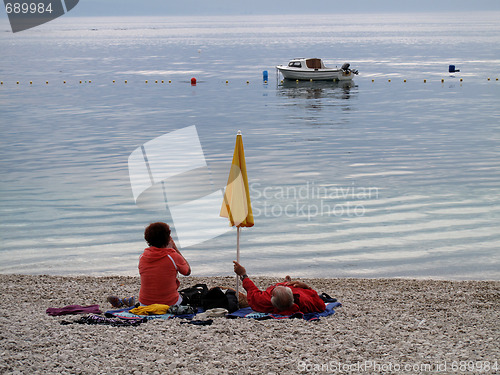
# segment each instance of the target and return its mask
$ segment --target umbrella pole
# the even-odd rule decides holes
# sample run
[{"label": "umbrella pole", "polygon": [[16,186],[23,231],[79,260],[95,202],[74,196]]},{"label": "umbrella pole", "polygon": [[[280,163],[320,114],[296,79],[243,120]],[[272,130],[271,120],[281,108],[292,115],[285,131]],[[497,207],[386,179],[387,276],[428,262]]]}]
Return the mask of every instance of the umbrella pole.
[{"label": "umbrella pole", "polygon": [[[241,227],[237,226],[237,262],[240,263],[240,228]],[[238,275],[236,275],[236,295],[239,301],[239,283],[240,279]]]}]

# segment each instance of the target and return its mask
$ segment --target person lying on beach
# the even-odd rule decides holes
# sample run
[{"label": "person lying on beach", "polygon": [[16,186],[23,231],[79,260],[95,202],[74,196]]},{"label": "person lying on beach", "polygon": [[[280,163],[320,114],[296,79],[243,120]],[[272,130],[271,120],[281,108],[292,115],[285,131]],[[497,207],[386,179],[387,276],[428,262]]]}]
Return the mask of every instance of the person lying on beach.
[{"label": "person lying on beach", "polygon": [[149,225],[145,230],[144,237],[149,247],[145,249],[140,258],[138,266],[139,270],[141,283],[139,295],[139,301],[142,305],[161,304],[172,306],[173,305],[178,305],[182,302],[182,298],[178,291],[180,283],[177,277],[179,273],[185,276],[189,276],[191,272],[190,265],[181,253],[177,248],[171,236],[171,232],[169,226],[165,223],[161,222],[157,222]]},{"label": "person lying on beach", "polygon": [[244,289],[247,291],[247,298],[249,306],[255,311],[260,312],[284,315],[291,315],[297,312],[307,313],[316,312],[323,312],[326,308],[325,304],[316,291],[315,291],[302,281],[292,281],[290,276],[286,276],[284,282],[279,283],[269,286],[264,292],[257,288],[253,282],[248,276],[244,267],[234,260],[234,272],[241,278]]}]

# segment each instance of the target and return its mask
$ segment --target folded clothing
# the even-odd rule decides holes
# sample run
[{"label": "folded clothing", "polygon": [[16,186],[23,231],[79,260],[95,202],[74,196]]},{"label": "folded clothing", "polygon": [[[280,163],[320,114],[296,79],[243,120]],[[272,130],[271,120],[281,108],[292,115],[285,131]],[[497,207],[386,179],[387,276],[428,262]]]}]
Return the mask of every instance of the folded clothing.
[{"label": "folded clothing", "polygon": [[166,314],[168,310],[170,307],[169,305],[157,304],[151,304],[153,305],[144,306],[140,306],[133,309],[129,310],[130,313],[138,315],[161,315]]},{"label": "folded clothing", "polygon": [[100,314],[102,313],[99,308],[99,305],[90,305],[86,306],[76,305],[70,305],[60,308],[47,308],[46,313],[52,316],[57,316],[75,314]]}]

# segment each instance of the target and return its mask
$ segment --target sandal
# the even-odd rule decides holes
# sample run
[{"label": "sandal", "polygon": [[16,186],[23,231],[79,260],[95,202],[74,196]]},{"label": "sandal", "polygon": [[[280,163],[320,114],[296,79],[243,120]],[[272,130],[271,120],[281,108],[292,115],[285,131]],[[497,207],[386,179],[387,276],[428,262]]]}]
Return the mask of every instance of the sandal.
[{"label": "sandal", "polygon": [[130,307],[136,306],[135,305],[135,298],[136,297],[132,296],[128,298],[121,299],[116,296],[108,296],[107,300],[113,307],[118,308],[125,306]]},{"label": "sandal", "polygon": [[132,297],[122,299],[123,306],[124,305],[128,307],[132,307],[135,306],[135,298],[134,296],[130,296]]},{"label": "sandal", "polygon": [[113,307],[118,308],[122,307],[123,305],[123,303],[121,299],[116,296],[111,296],[107,297],[107,300]]},{"label": "sandal", "polygon": [[337,299],[335,298],[330,297],[327,293],[322,293],[322,294],[318,296],[326,303],[330,303],[337,302]]}]

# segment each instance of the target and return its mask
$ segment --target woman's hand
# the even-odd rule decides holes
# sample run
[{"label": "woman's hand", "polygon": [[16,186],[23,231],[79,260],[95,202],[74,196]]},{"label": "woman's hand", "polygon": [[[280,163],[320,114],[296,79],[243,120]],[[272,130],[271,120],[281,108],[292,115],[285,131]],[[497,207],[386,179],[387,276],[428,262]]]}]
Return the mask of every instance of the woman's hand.
[{"label": "woman's hand", "polygon": [[167,245],[167,248],[172,248],[178,252],[179,253],[180,253],[176,246],[174,241],[172,237],[171,236]]}]

